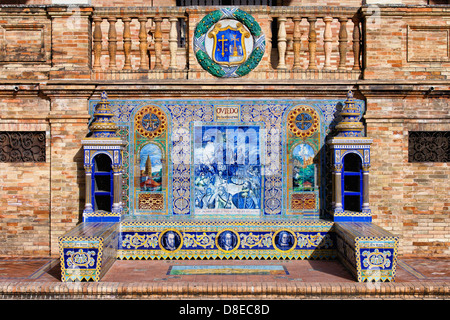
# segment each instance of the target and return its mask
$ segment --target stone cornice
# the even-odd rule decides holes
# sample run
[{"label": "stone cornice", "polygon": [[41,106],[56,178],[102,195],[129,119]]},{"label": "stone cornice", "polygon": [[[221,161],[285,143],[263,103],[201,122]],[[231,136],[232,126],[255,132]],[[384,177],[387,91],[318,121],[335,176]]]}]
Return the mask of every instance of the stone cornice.
[{"label": "stone cornice", "polygon": [[95,91],[96,85],[92,84],[84,83],[78,83],[75,81],[68,81],[63,84],[59,83],[52,84],[49,82],[43,83],[39,85],[40,92],[47,97],[51,99],[60,98],[70,98],[89,99]]},{"label": "stone cornice", "polygon": [[450,97],[450,81],[432,81],[428,80],[424,81],[414,81],[408,80],[406,81],[394,81],[389,83],[380,81],[362,81],[357,84],[358,89],[366,98],[375,97],[404,97],[411,96],[438,97]]},{"label": "stone cornice", "polygon": [[[145,98],[162,96],[185,97],[226,96],[259,97],[263,98],[276,97],[294,97],[298,98],[325,97],[345,97],[348,90],[359,92],[365,97],[400,97],[413,96],[446,97],[450,96],[450,80],[444,80],[347,80],[343,81],[297,80],[245,80],[241,79],[237,82],[233,80],[198,80],[192,81],[160,80],[154,82],[148,81],[128,81],[124,82],[100,81],[80,81],[58,80],[41,82],[20,80],[16,81],[0,81],[0,96],[39,96],[51,99],[77,98],[82,99],[90,99],[97,96],[104,90],[112,97],[134,98],[139,97]],[[362,96],[356,96],[359,100]]]},{"label": "stone cornice", "polygon": [[425,5],[395,5],[371,4],[369,5],[365,5],[361,7],[361,12],[362,16],[367,17],[372,17],[376,14],[383,16],[428,16],[450,16],[450,7],[443,5],[431,5],[433,6]]}]

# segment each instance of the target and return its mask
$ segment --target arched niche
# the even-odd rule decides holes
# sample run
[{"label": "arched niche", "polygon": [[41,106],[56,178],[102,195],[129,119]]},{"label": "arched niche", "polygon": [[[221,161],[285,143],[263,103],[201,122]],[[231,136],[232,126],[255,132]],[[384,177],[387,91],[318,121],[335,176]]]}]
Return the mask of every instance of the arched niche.
[{"label": "arched niche", "polygon": [[364,190],[363,183],[363,163],[361,158],[359,154],[354,152],[350,152],[345,154],[342,160],[343,165],[342,174],[341,188],[342,192],[342,203],[344,211],[362,212]]},{"label": "arched niche", "polygon": [[284,156],[286,160],[284,166],[284,170],[285,189],[286,195],[285,199],[286,214],[307,217],[313,217],[318,218],[320,213],[321,166],[321,150],[323,143],[323,116],[321,111],[310,105],[302,104],[293,107],[285,113],[286,128],[285,131]]},{"label": "arched niche", "polygon": [[169,183],[168,168],[169,148],[168,137],[170,125],[170,118],[164,109],[155,105],[146,105],[137,110],[134,116],[134,153],[132,157],[134,166],[132,170],[134,185],[131,189],[133,193],[134,203],[133,211],[137,214],[150,214],[163,215],[168,214]]},{"label": "arched niche", "polygon": [[114,175],[112,163],[112,160],[109,154],[103,153],[97,153],[92,160],[92,179],[91,183],[92,197],[92,203],[94,211],[104,211],[111,212],[113,204],[114,198]]}]

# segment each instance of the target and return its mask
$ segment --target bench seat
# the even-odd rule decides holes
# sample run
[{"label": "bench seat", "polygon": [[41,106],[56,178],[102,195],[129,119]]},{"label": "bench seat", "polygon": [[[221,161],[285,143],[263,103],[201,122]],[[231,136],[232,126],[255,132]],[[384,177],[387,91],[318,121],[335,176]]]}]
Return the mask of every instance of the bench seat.
[{"label": "bench seat", "polygon": [[349,270],[356,277],[358,282],[371,281],[394,281],[397,262],[398,243],[399,238],[380,227],[370,222],[336,222],[335,225],[338,258]]},{"label": "bench seat", "polygon": [[119,230],[120,223],[96,222],[83,222],[67,233],[59,239],[61,270],[62,282],[74,281],[99,281],[112,265],[116,261]]},{"label": "bench seat", "polygon": [[[190,259],[197,258],[218,259],[333,259],[338,258],[359,282],[370,281],[394,281],[397,261],[398,237],[370,222],[350,222],[312,221],[295,219],[252,219],[229,220],[191,219],[129,219],[117,223],[109,222],[83,222],[59,239],[62,281],[99,281],[117,259]],[[235,235],[235,247],[228,250],[220,240],[222,235],[228,232],[231,236]],[[277,243],[283,232],[292,240],[287,251]],[[165,247],[164,237],[167,233],[174,235],[176,248],[170,249]]]},{"label": "bench seat", "polygon": [[[308,220],[304,219],[256,218],[227,219],[213,218],[189,218],[132,217],[122,220],[118,254],[118,259],[254,259],[336,259],[336,252],[332,233],[333,222],[315,219]],[[167,241],[167,235],[174,236],[175,248],[168,248]],[[227,236],[230,242],[227,248],[225,240]],[[281,241],[283,237],[285,242]]]}]

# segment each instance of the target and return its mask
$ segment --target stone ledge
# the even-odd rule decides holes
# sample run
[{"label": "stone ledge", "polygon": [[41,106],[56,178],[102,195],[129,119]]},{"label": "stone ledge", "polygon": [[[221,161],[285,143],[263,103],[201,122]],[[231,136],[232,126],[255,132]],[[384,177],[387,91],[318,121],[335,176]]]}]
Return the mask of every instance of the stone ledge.
[{"label": "stone ledge", "polygon": [[450,282],[444,282],[367,283],[285,283],[260,282],[238,283],[209,282],[199,283],[121,283],[111,282],[89,283],[84,282],[70,283],[20,282],[0,282],[0,299],[100,299],[104,300],[119,299],[169,299],[192,298],[214,298],[243,299],[247,298],[268,299],[280,298],[287,299],[418,299],[448,299],[450,295]]}]

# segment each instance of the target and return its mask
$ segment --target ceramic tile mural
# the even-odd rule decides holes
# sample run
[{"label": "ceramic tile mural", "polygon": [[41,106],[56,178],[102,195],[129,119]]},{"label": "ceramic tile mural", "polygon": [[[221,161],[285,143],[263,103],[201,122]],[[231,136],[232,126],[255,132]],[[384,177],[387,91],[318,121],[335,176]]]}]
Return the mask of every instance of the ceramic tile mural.
[{"label": "ceramic tile mural", "polygon": [[[320,199],[326,199],[327,182],[323,173],[326,165],[324,146],[326,137],[339,120],[337,115],[342,108],[344,100],[205,100],[201,101],[179,100],[110,100],[110,107],[114,115],[113,119],[119,127],[119,134],[126,143],[124,154],[123,192],[122,197],[125,213],[133,215],[171,215],[221,217],[245,217],[299,215],[306,217],[320,217]],[[364,102],[356,99],[356,104],[362,114],[364,110]],[[93,100],[89,102],[91,114],[98,101]]]},{"label": "ceramic tile mural", "polygon": [[259,216],[261,207],[261,193],[262,189],[261,168],[261,127],[249,124],[250,125],[204,125],[194,126],[193,135],[194,142],[192,176],[194,204],[195,214],[230,215],[254,215]]}]

